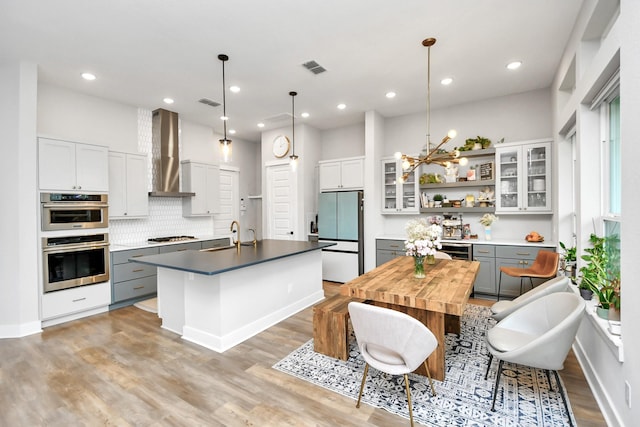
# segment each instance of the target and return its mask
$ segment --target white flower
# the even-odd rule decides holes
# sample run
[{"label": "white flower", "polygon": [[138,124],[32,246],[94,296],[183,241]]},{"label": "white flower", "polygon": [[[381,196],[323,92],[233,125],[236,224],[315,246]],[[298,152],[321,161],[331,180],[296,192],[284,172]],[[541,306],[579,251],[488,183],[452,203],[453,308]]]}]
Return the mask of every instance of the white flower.
[{"label": "white flower", "polygon": [[498,217],[491,213],[485,213],[480,219],[479,221],[482,225],[486,227],[491,226],[492,223],[498,220]]},{"label": "white flower", "polygon": [[420,256],[435,255],[437,249],[441,249],[440,237],[442,233],[442,227],[436,224],[429,225],[425,219],[421,218],[416,220],[412,220],[408,222],[405,228],[409,237],[405,242],[406,255],[411,256]]}]

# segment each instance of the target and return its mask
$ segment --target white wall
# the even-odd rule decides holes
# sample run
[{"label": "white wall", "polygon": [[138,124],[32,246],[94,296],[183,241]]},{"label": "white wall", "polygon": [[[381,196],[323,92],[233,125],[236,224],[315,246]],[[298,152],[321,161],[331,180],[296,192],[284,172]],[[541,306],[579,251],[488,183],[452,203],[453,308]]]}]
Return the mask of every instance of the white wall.
[{"label": "white wall", "polygon": [[113,151],[136,152],[138,133],[137,108],[99,98],[77,93],[58,87],[46,84],[38,84],[38,110],[37,125],[38,135],[78,142],[107,146]]},{"label": "white wall", "polygon": [[30,63],[8,63],[0,65],[0,116],[2,156],[0,156],[0,179],[11,198],[4,201],[0,210],[0,231],[3,237],[0,243],[0,338],[25,336],[40,331],[39,311],[38,260],[40,245],[37,236],[39,227],[37,216],[39,201],[36,189],[36,166],[37,148],[36,141],[37,65]]},{"label": "white wall", "polygon": [[321,131],[321,160],[329,160],[341,158],[361,156],[365,154],[365,128],[363,123],[359,124]]},{"label": "white wall", "polygon": [[[621,307],[623,354],[623,363],[612,350],[608,336],[597,328],[589,317],[584,319],[579,330],[574,349],[587,379],[609,425],[635,426],[640,416],[637,394],[640,390],[640,370],[637,362],[640,358],[640,337],[634,329],[640,320],[640,314],[635,306],[640,299],[640,290],[635,282],[640,273],[638,241],[640,237],[640,226],[633,216],[640,208],[636,186],[640,179],[636,160],[640,155],[640,148],[635,142],[640,131],[640,63],[640,30],[637,24],[640,19],[640,3],[634,0],[620,0],[620,17],[611,9],[617,7],[615,2],[600,0],[585,0],[584,4],[552,86],[554,113],[554,134],[560,134],[575,123],[577,132],[578,182],[576,182],[578,218],[578,255],[583,254],[590,233],[594,231],[592,219],[600,214],[600,125],[598,112],[589,109],[592,97],[604,84],[616,68],[620,67],[622,152],[622,197],[621,270],[622,294]],[[630,408],[625,401],[625,380],[630,385],[632,404]],[[558,190],[559,197],[572,189],[559,185]],[[603,18],[614,16],[613,25]]]}]

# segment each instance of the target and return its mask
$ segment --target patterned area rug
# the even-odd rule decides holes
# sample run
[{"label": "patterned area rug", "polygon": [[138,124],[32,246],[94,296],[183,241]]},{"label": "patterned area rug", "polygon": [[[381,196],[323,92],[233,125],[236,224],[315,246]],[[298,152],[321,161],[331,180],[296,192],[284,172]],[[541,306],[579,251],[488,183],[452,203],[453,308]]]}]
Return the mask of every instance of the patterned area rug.
[{"label": "patterned area rug", "polygon": [[[496,412],[491,412],[492,393],[497,367],[495,359],[487,380],[483,379],[488,359],[485,343],[485,332],[494,324],[488,308],[468,304],[462,318],[460,335],[446,334],[446,373],[444,382],[434,381],[437,396],[433,397],[426,377],[410,374],[414,420],[426,426],[562,426],[569,425],[568,415],[574,423],[573,414],[566,414],[562,400],[552,375],[553,392],[551,391],[544,371],[522,366],[505,363],[496,402]],[[350,346],[350,356],[346,362],[313,352],[313,339],[306,343],[272,367],[276,369],[356,400],[364,368],[364,362],[359,353],[355,339],[352,335]],[[409,419],[403,377],[385,375],[370,367],[362,402]]]}]

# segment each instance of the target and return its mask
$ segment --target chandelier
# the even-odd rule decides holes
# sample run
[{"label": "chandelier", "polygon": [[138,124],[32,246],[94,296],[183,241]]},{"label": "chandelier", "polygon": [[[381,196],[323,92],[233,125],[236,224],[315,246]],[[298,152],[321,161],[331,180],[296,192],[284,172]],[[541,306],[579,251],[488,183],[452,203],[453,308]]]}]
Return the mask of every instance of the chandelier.
[{"label": "chandelier", "polygon": [[427,59],[428,64],[427,77],[427,115],[426,154],[421,157],[414,157],[398,152],[395,153],[395,157],[402,160],[402,168],[404,173],[400,179],[405,183],[411,173],[422,164],[429,164],[433,163],[447,168],[454,164],[467,165],[468,159],[460,156],[459,150],[446,151],[440,148],[450,140],[456,137],[457,133],[454,129],[450,130],[447,135],[443,138],[439,144],[433,147],[430,137],[430,113],[431,79],[430,48],[436,43],[436,38],[428,38],[422,41],[422,45],[428,48]]},{"label": "chandelier", "polygon": [[223,139],[219,139],[220,145],[220,149],[225,163],[231,161],[232,149],[232,140],[227,138],[227,124],[228,118],[226,115],[226,93],[225,70],[225,62],[230,58],[224,54],[219,54],[218,58],[222,63],[222,74],[223,96],[223,114],[220,119],[223,121],[224,135]]}]

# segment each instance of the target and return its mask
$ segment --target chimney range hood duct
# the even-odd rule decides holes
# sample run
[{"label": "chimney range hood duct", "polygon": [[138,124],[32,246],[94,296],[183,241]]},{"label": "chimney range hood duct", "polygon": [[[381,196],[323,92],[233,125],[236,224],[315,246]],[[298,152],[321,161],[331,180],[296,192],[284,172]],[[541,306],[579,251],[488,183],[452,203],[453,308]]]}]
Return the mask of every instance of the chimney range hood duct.
[{"label": "chimney range hood duct", "polygon": [[195,195],[195,193],[189,192],[180,192],[180,171],[178,121],[178,114],[164,109],[158,109],[153,112],[152,123],[152,183],[153,191],[149,193],[149,196],[163,197],[190,197]]}]

